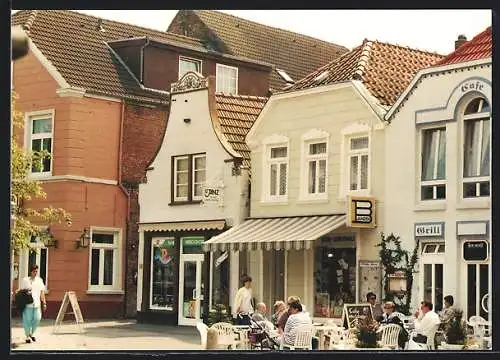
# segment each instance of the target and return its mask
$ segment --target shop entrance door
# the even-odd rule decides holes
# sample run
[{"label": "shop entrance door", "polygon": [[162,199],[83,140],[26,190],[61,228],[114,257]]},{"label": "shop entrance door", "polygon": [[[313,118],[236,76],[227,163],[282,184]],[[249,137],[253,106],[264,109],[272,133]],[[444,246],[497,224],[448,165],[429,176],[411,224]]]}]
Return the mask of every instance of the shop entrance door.
[{"label": "shop entrance door", "polygon": [[203,289],[202,274],[204,255],[198,254],[184,254],[181,259],[180,263],[179,292],[179,310],[178,321],[179,325],[186,325],[195,326],[197,322],[199,322],[202,314],[203,298]]},{"label": "shop entrance door", "polygon": [[467,319],[474,315],[478,315],[489,321],[488,307],[489,279],[489,264],[467,264]]}]

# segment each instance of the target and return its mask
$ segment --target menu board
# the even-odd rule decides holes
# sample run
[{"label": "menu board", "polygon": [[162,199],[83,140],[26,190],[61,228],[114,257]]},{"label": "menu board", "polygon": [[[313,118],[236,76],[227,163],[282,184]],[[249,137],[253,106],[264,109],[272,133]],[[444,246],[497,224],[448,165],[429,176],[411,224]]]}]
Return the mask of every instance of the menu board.
[{"label": "menu board", "polygon": [[348,329],[356,328],[360,320],[364,320],[367,316],[373,319],[373,315],[371,305],[368,303],[363,303],[359,304],[344,304],[343,320],[342,321],[344,327]]},{"label": "menu board", "polygon": [[381,265],[379,261],[375,261],[359,260],[359,299],[366,300],[366,293],[372,292],[376,294],[378,300],[381,298]]}]

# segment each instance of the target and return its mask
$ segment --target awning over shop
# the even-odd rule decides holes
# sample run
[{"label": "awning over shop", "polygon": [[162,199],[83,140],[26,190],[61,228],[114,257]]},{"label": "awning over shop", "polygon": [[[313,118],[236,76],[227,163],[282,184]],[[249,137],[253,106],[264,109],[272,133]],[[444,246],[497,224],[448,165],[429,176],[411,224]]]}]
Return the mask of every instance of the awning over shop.
[{"label": "awning over shop", "polygon": [[225,226],[225,220],[211,220],[207,221],[202,221],[180,222],[153,223],[143,223],[139,224],[139,231],[151,232],[158,231],[191,231],[210,230],[214,229],[218,230],[222,230]]},{"label": "awning over shop", "polygon": [[346,224],[346,214],[339,215],[309,216],[295,217],[265,218],[247,219],[242,223],[226,231],[219,235],[213,237],[204,243],[204,251],[217,251],[217,249],[224,251],[229,249],[233,250],[282,249],[307,249],[311,247],[311,242],[328,233]]}]

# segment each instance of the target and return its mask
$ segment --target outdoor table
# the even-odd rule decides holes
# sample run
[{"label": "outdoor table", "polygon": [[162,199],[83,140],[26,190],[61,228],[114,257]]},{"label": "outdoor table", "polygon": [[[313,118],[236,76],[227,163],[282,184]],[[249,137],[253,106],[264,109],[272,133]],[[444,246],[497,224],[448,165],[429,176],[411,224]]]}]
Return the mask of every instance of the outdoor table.
[{"label": "outdoor table", "polygon": [[246,349],[248,348],[248,342],[249,344],[248,337],[248,331],[250,330],[250,326],[248,325],[233,325],[233,330],[236,335],[238,335],[239,345]]},{"label": "outdoor table", "polygon": [[334,331],[340,331],[338,330],[344,331],[343,327],[327,325],[319,325],[315,327],[319,340],[319,347],[318,345],[319,350],[325,350],[325,336],[327,332]]}]

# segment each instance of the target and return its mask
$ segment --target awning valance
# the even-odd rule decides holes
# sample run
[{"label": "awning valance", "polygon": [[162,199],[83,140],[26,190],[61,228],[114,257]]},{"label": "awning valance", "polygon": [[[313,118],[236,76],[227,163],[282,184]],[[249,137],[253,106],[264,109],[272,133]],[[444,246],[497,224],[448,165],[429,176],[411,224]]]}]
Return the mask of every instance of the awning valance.
[{"label": "awning valance", "polygon": [[312,241],[346,224],[346,214],[340,215],[307,216],[297,217],[265,218],[247,219],[242,223],[212,238],[205,242],[204,247],[204,251],[216,251],[217,249],[224,251],[229,249],[233,250],[280,249],[295,249],[310,248]]},{"label": "awning valance", "polygon": [[143,223],[139,224],[139,231],[149,232],[160,231],[190,231],[213,230],[211,229],[222,230],[225,226],[225,220],[209,220],[207,221],[201,221],[179,222],[153,223]]}]

